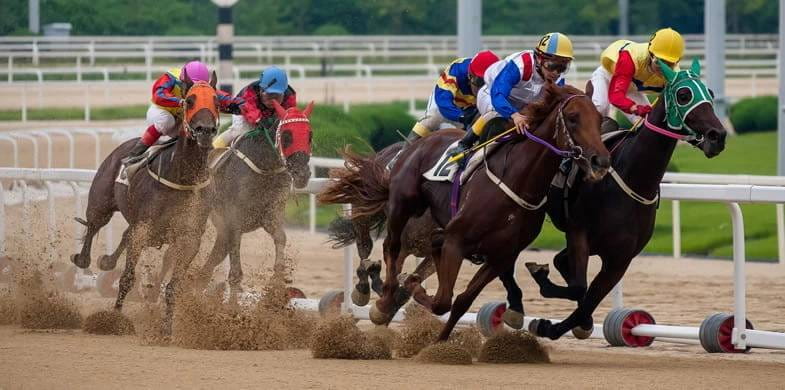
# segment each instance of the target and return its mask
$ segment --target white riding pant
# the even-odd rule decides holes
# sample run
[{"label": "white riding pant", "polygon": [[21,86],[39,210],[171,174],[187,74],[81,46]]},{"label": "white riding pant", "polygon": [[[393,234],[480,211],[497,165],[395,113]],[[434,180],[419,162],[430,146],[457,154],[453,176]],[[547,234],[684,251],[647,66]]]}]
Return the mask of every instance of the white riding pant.
[{"label": "white riding pant", "polygon": [[242,115],[232,115],[232,122],[229,128],[224,132],[217,136],[214,142],[214,147],[226,147],[231,144],[232,141],[243,134],[254,129],[254,127],[249,123],[245,119]]},{"label": "white riding pant", "polygon": [[176,120],[172,113],[161,108],[153,104],[147,109],[146,120],[149,125],[154,125],[156,129],[162,134],[171,137],[176,137],[179,131],[175,128]]},{"label": "white riding pant", "polygon": [[[600,66],[592,73],[591,80],[593,88],[592,101],[600,114],[606,117],[610,117],[612,106],[609,101],[608,93],[609,91],[609,86],[612,76],[606,69]],[[637,89],[634,83],[631,83],[626,95],[630,99],[634,101],[636,105],[648,105],[650,104],[645,94]],[[638,117],[634,114],[628,114],[618,110],[624,114],[630,122],[634,123]]]},{"label": "white riding pant", "polygon": [[412,131],[422,137],[427,136],[430,132],[438,130],[442,128],[457,128],[462,129],[463,125],[459,122],[446,119],[441,113],[435,101],[435,97],[432,93],[429,98],[425,113],[423,117],[417,121],[412,129]]}]

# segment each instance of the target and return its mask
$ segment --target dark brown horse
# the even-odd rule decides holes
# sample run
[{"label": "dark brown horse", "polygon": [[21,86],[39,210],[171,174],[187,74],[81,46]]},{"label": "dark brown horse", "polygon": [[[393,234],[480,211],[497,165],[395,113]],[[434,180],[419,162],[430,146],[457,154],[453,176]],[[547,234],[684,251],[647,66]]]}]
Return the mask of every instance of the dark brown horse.
[{"label": "dark brown horse", "polygon": [[[695,60],[691,69],[675,72],[666,67],[663,70],[668,83],[645,123],[635,133],[628,133],[623,140],[612,140],[607,148],[612,149],[612,165],[627,190],[610,175],[598,182],[578,182],[569,201],[569,218],[565,218],[562,190],[553,187],[549,194],[548,213],[555,226],[566,233],[567,247],[554,257],[554,265],[568,283],[567,287],[554,285],[548,278],[548,265],[542,266],[527,262],[527,267],[539,285],[542,296],[571,299],[578,302],[578,308],[564,321],[554,325],[546,320],[534,320],[529,329],[541,336],[555,339],[577,326],[589,331],[593,324],[592,314],[600,302],[622,278],[632,260],[648,243],[653,233],[658,201],[659,186],[677,143],[677,139],[685,140],[700,148],[708,159],[715,156],[724,150],[726,131],[714,112],[711,94],[699,78],[700,66]],[[602,261],[601,269],[587,289],[587,268],[589,255],[599,255]]]},{"label": "dark brown horse", "polygon": [[[387,234],[384,244],[386,275],[382,296],[371,309],[370,317],[376,324],[387,324],[408,295],[407,291],[399,288],[401,232],[410,217],[423,214],[429,207],[436,222],[444,228],[443,243],[435,242],[433,246],[442,249],[433,253],[439,284],[436,296],[419,302],[438,315],[451,311],[450,317],[438,339],[446,340],[454,326],[486,284],[503,272],[511,270],[519,253],[537,236],[544,220],[544,211],[540,207],[562,157],[528,138],[521,137],[500,145],[487,160],[487,165],[476,172],[464,185],[457,214],[451,218],[449,203],[451,184],[427,181],[421,176],[434,165],[444,150],[461,136],[460,132],[442,131],[416,142],[404,151],[389,174],[370,159],[360,163],[357,167],[364,180],[363,196],[365,203],[356,209],[356,215],[373,214],[386,207],[388,219]],[[588,98],[572,87],[560,87],[550,84],[543,88],[542,101],[525,107],[524,114],[531,119],[532,133],[543,143],[568,149],[593,180],[602,179],[610,163],[608,152],[599,138],[600,116]],[[453,290],[462,259],[472,257],[484,258],[484,262],[465,291],[452,303]],[[415,293],[422,288],[415,279],[410,287]]]},{"label": "dark brown horse", "polygon": [[89,267],[92,240],[97,232],[109,222],[114,212],[120,211],[129,224],[117,248],[112,255],[99,257],[99,267],[103,270],[110,270],[114,268],[120,254],[127,249],[125,269],[121,277],[115,309],[121,311],[126,295],[134,283],[136,263],[144,248],[168,245],[163,261],[175,264],[175,269],[165,291],[166,310],[165,314],[164,331],[170,333],[175,291],[197,252],[210,210],[209,197],[205,189],[208,182],[207,157],[218,126],[217,96],[215,89],[216,78],[213,72],[209,83],[192,83],[185,73],[184,78],[186,84],[185,117],[180,134],[174,146],[167,148],[129,179],[129,186],[115,182],[122,165],[121,160],[126,156],[137,140],[133,139],[125,142],[116,148],[103,162],[97,172],[90,189],[86,214],[87,231],[81,252],[72,256],[72,262],[81,268]]},{"label": "dark brown horse", "polygon": [[234,143],[227,152],[226,160],[219,163],[212,171],[213,180],[211,186],[216,197],[210,218],[217,230],[217,239],[200,273],[203,285],[209,280],[214,268],[223,261],[228,254],[230,258],[229,284],[234,292],[239,292],[243,274],[240,259],[241,235],[262,228],[272,236],[275,247],[275,272],[284,272],[284,253],[286,242],[286,234],[283,226],[285,206],[291,192],[292,183],[297,188],[305,188],[310,177],[309,161],[311,154],[312,131],[309,120],[313,107],[312,102],[302,111],[295,107],[285,109],[274,100],[274,105],[279,121],[275,130],[260,129],[245,135]]}]

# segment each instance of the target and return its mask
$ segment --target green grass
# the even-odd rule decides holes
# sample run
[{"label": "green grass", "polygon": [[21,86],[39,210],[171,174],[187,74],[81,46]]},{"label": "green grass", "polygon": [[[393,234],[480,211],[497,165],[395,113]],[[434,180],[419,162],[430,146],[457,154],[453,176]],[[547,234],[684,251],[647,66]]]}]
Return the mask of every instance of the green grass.
[{"label": "green grass", "polygon": [[[135,106],[101,107],[91,108],[91,120],[97,120],[139,119],[143,121],[147,109],[147,105],[137,105]],[[80,108],[49,108],[47,109],[28,109],[27,114],[27,120],[84,120],[84,110]],[[0,121],[21,121],[21,110],[0,110]]]},{"label": "green grass", "polygon": [[[774,175],[776,170],[776,132],[748,134],[729,138],[724,152],[718,157],[709,160],[698,150],[688,146],[678,147],[672,160],[671,168],[681,172],[735,174]],[[689,255],[731,258],[732,254],[732,229],[729,212],[724,204],[708,202],[681,202],[681,212],[682,254]],[[777,257],[775,205],[747,204],[742,206],[745,223],[746,251],[748,259],[774,261]],[[643,252],[651,254],[672,254],[672,236],[671,201],[661,202],[658,212],[654,235]],[[565,244],[564,235],[556,230],[550,222],[546,221],[541,234],[532,246],[540,248],[561,249]],[[308,218],[308,206],[307,197],[303,197],[297,206],[292,201],[286,211],[290,223],[307,226]],[[317,217],[317,225],[323,229],[337,213],[337,208],[320,208]]]}]

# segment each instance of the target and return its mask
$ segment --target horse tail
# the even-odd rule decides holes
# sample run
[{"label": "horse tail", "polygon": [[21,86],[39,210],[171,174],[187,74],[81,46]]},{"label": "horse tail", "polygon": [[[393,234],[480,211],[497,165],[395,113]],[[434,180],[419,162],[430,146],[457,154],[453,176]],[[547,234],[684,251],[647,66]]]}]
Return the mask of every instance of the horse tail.
[{"label": "horse tail", "polygon": [[343,248],[350,245],[356,241],[356,235],[354,227],[354,221],[348,218],[342,216],[338,216],[332,221],[331,221],[328,227],[328,242],[332,244],[332,248],[335,249]]},{"label": "horse tail", "polygon": [[317,198],[320,203],[327,204],[352,204],[352,210],[349,218],[353,220],[365,216],[373,216],[383,212],[389,196],[389,177],[385,166],[376,160],[375,155],[364,157],[353,152],[347,147],[341,154],[345,160],[345,167],[331,170],[330,175],[331,181],[320,193]]}]

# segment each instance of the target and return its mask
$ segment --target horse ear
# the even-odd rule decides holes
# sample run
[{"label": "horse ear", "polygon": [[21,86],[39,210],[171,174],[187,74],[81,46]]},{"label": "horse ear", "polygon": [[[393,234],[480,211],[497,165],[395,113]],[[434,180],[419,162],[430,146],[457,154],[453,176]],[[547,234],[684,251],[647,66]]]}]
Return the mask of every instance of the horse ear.
[{"label": "horse ear", "polygon": [[306,107],[303,112],[304,116],[309,117],[312,112],[314,105],[314,101],[310,101]]},{"label": "horse ear", "polygon": [[191,79],[188,75],[187,71],[184,67],[182,70],[181,79],[184,83],[186,87],[185,90],[188,91],[193,84],[193,82]]},{"label": "horse ear", "polygon": [[676,72],[675,72],[663,61],[657,58],[657,62],[663,74],[663,75],[668,83],[672,82],[676,77]]},{"label": "horse ear", "polygon": [[690,67],[691,72],[695,74],[696,76],[700,76],[701,65],[699,60],[698,57],[694,57],[692,61],[691,68]]},{"label": "horse ear", "polygon": [[283,119],[286,115],[286,111],[277,100],[272,100],[272,103],[277,115],[278,119]]},{"label": "horse ear", "polygon": [[209,81],[210,86],[214,89],[216,88],[217,82],[217,75],[214,69],[211,73]]}]

